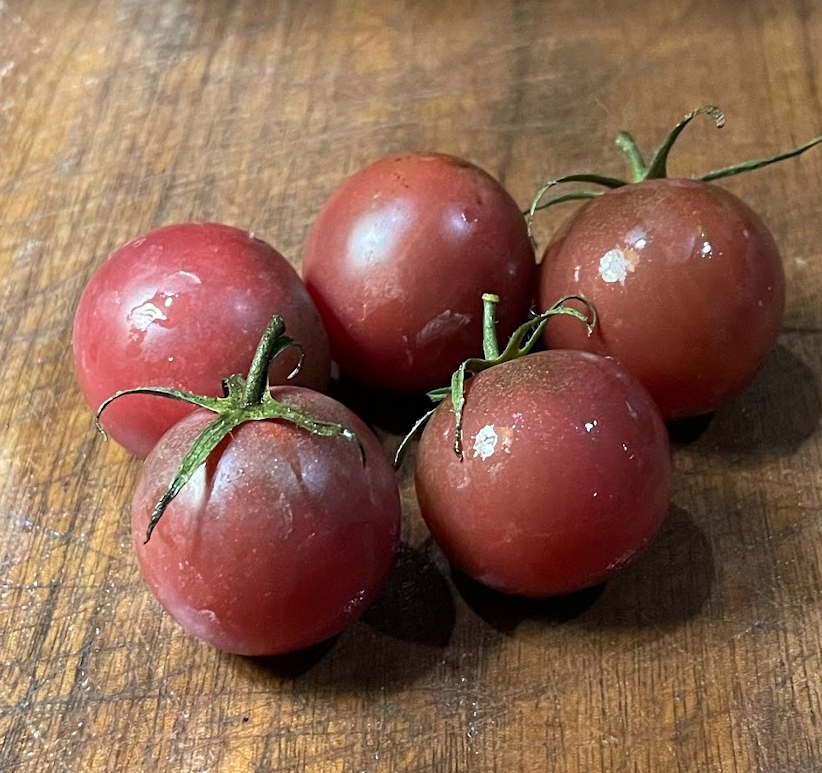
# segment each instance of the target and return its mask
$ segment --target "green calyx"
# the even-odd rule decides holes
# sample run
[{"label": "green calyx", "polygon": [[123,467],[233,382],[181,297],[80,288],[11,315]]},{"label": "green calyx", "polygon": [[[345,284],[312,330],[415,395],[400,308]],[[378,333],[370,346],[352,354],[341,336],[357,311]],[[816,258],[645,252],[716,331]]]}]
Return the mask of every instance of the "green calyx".
[{"label": "green calyx", "polygon": [[[533,242],[532,225],[535,212],[567,201],[589,199],[599,196],[603,192],[599,190],[575,191],[544,200],[549,191],[561,184],[574,182],[597,185],[609,190],[648,180],[667,178],[667,162],[671,149],[686,126],[697,116],[705,115],[713,119],[718,129],[725,125],[725,116],[718,106],[706,105],[687,114],[668,134],[653,156],[650,162],[646,162],[633,137],[627,131],[620,131],[616,138],[616,144],[626,157],[631,173],[629,180],[593,174],[572,174],[551,180],[540,188],[525,215],[529,234]],[[778,154],[737,164],[708,172],[694,179],[704,182],[709,182],[761,168],[799,155],[822,142],[821,135],[796,148]]]},{"label": "green calyx", "polygon": [[[496,330],[496,307],[500,300],[496,294],[486,293],[482,295],[483,307],[483,358],[470,358],[464,361],[452,375],[450,386],[428,392],[427,396],[435,405],[418,420],[401,442],[394,457],[395,468],[399,466],[409,443],[422,429],[443,401],[450,396],[455,419],[454,453],[463,460],[462,437],[463,414],[465,403],[465,385],[466,379],[487,369],[528,355],[533,350],[550,319],[556,316],[563,315],[574,317],[586,325],[589,335],[593,332],[597,319],[596,311],[592,304],[580,296],[566,296],[560,299],[544,312],[536,314],[514,331],[504,349],[500,352]],[[571,301],[577,301],[585,306],[587,314],[565,304]]]},{"label": "green calyx", "polygon": [[[214,450],[234,428],[246,422],[276,419],[287,421],[315,435],[338,436],[359,444],[353,432],[339,424],[314,418],[295,406],[279,402],[272,397],[268,378],[270,366],[274,359],[287,349],[299,346],[285,334],[285,325],[281,317],[275,315],[269,322],[258,346],[247,376],[231,375],[223,381],[224,396],[218,399],[171,388],[155,387],[143,387],[119,391],[103,402],[96,413],[95,419],[98,430],[107,437],[100,420],[103,412],[114,401],[127,394],[144,394],[164,396],[212,411],[217,416],[197,438],[185,456],[166,490],[152,510],[144,542],[148,542],[166,508]],[[301,353],[300,362],[288,378],[293,378],[299,370],[303,359]]]}]

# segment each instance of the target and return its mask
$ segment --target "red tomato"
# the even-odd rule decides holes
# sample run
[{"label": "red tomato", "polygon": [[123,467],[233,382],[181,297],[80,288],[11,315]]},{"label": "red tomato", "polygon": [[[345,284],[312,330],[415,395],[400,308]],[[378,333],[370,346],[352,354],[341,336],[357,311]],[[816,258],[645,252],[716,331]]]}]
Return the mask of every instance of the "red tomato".
[{"label": "red tomato", "polygon": [[[199,394],[220,396],[222,375],[247,371],[261,333],[274,312],[285,318],[290,335],[304,347],[305,361],[294,383],[317,389],[325,388],[330,374],[330,356],[326,334],[314,305],[294,268],[273,247],[243,231],[226,225],[189,223],[165,227],[135,239],[113,253],[94,274],[82,294],[75,317],[73,343],[76,371],[88,404],[94,410],[115,391],[144,386],[174,387]],[[192,410],[192,406],[154,396],[130,395],[117,400],[105,413],[103,424],[109,435],[131,452],[143,458],[170,427]],[[278,359],[271,371],[272,383],[283,383],[297,362],[297,353],[291,352]]]},{"label": "red tomato", "polygon": [[303,275],[328,331],[333,355],[342,370],[373,386],[403,391],[421,391],[441,386],[463,360],[481,353],[482,292],[499,294],[498,318],[500,334],[507,337],[526,317],[532,301],[536,265],[525,222],[515,202],[499,183],[480,169],[464,161],[444,155],[419,153],[386,157],[351,176],[324,205],[308,235],[303,258]]},{"label": "red tomato", "polygon": [[131,505],[133,541],[144,579],[165,609],[187,631],[221,649],[244,655],[273,655],[301,649],[339,633],[368,607],[386,578],[399,541],[400,503],[394,472],[377,439],[355,415],[325,395],[295,387],[273,388],[273,398],[301,408],[316,418],[339,423],[354,432],[362,447],[342,437],[319,437],[282,420],[249,421],[234,429],[169,504],[148,542],[144,543],[149,516],[196,437],[214,418],[214,414],[198,409],[172,428],[146,458]]},{"label": "red tomato", "polygon": [[462,571],[487,586],[512,594],[537,597],[563,594],[598,584],[629,562],[647,545],[668,512],[671,486],[671,462],[667,432],[657,408],[645,390],[612,359],[575,351],[554,350],[533,354],[484,370],[466,382],[463,428],[464,459],[460,461],[453,448],[455,424],[450,397],[440,405],[425,428],[417,451],[415,481],[422,515],[446,556]]},{"label": "red tomato", "polygon": [[560,294],[582,295],[596,306],[599,324],[592,336],[568,319],[556,319],[545,329],[545,342],[551,347],[574,348],[616,356],[649,391],[668,420],[707,413],[738,393],[754,376],[774,346],[782,323],[785,300],[785,281],[781,259],[774,240],[759,217],[736,196],[710,183],[678,179],[654,179],[606,192],[579,208],[546,250],[540,267],[539,304],[546,309]]}]

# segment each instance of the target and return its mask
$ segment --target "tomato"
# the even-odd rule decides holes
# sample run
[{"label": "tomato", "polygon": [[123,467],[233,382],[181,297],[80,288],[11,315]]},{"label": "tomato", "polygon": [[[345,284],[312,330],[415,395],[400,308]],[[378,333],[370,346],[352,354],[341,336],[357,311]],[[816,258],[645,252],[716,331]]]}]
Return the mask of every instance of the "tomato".
[{"label": "tomato", "polygon": [[193,442],[215,415],[200,409],[182,419],[162,438],[144,462],[132,503],[133,540],[143,577],[164,608],[187,631],[220,649],[244,655],[273,655],[301,649],[335,635],[357,618],[376,596],[392,564],[399,538],[400,503],[394,472],[377,439],[357,417],[331,398],[310,390],[288,386],[271,389],[274,399],[301,408],[317,418],[342,424],[356,435],[360,445],[342,437],[320,437],[283,420],[248,421],[233,429],[169,504],[148,541],[144,543],[149,516]]},{"label": "tomato", "polygon": [[564,594],[601,583],[640,553],[656,533],[668,510],[671,487],[671,458],[665,425],[648,392],[613,359],[576,351],[552,350],[533,354],[486,369],[466,381],[462,431],[464,457],[461,461],[454,450],[455,421],[450,397],[441,403],[424,429],[416,455],[415,484],[422,515],[445,555],[463,572],[487,586],[510,594],[538,597]]},{"label": "tomato", "polygon": [[440,386],[463,360],[476,354],[481,335],[483,292],[494,292],[502,298],[498,311],[500,332],[508,336],[527,315],[532,300],[537,265],[524,220],[515,202],[499,183],[473,164],[449,156],[425,152],[386,157],[355,173],[328,199],[310,230],[304,249],[303,276],[328,331],[333,356],[343,371],[372,386],[399,391],[421,391]]},{"label": "tomato", "polygon": [[544,338],[549,347],[576,348],[617,357],[649,391],[668,420],[708,413],[739,392],[751,380],[775,345],[782,322],[785,302],[785,277],[777,245],[760,218],[735,195],[711,183],[680,179],[653,179],[608,191],[581,206],[544,252],[539,275],[539,308],[545,308],[560,294],[582,295],[598,310],[599,324],[592,336],[568,319],[558,319],[546,328]]},{"label": "tomato", "polygon": [[[240,229],[214,223],[189,223],[168,226],[143,235],[115,251],[96,271],[83,292],[74,318],[73,345],[76,371],[87,402],[93,410],[115,392],[140,386],[161,385],[214,396],[222,394],[221,376],[247,371],[257,342],[273,312],[284,316],[293,337],[303,345],[306,357],[294,383],[322,390],[330,375],[330,356],[326,334],[316,309],[295,269],[271,246]],[[135,455],[144,457],[171,426],[193,409],[189,405],[144,395],[127,395],[107,409],[103,424],[109,435]],[[273,383],[283,383],[296,364],[298,355],[294,351],[276,362],[270,375]]]}]

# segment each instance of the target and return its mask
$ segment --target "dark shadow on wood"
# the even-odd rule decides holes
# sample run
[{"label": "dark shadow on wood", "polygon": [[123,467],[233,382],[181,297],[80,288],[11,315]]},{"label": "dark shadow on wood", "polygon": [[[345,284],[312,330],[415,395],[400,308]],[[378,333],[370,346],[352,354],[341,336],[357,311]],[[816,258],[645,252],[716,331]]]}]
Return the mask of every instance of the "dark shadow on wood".
[{"label": "dark shadow on wood", "polygon": [[455,586],[468,607],[483,620],[499,632],[506,634],[513,634],[521,623],[527,620],[538,620],[548,625],[568,623],[583,614],[594,604],[601,594],[604,586],[600,585],[562,596],[547,598],[530,598],[508,595],[487,587],[455,569],[452,576]]},{"label": "dark shadow on wood", "polygon": [[509,596],[487,588],[459,573],[454,572],[454,583],[467,605],[480,617],[498,631],[510,635],[526,620],[543,622],[547,625],[571,624],[589,627],[614,626],[665,627],[677,625],[697,615],[709,597],[714,580],[713,556],[707,538],[684,509],[673,506],[660,531],[645,551],[631,564],[604,584],[559,597],[536,599]]},{"label": "dark shadow on wood", "polygon": [[667,519],[644,553],[607,583],[601,596],[581,622],[587,627],[618,626],[667,628],[681,624],[699,614],[710,595],[715,581],[715,570],[713,552],[706,536],[686,510],[675,505],[670,510]]},{"label": "dark shadow on wood", "polygon": [[361,383],[343,373],[339,378],[331,381],[328,390],[329,395],[343,404],[363,419],[367,424],[397,435],[404,436],[419,418],[432,408],[433,404],[424,393],[402,393],[379,390]]},{"label": "dark shadow on wood", "polygon": [[717,410],[711,422],[699,439],[698,448],[730,453],[755,453],[761,451],[791,454],[818,429],[822,415],[822,397],[815,372],[792,352],[780,345],[773,352],[758,375],[739,397]]},{"label": "dark shadow on wood", "polygon": [[667,422],[667,426],[669,437],[673,448],[691,445],[697,441],[703,436],[708,429],[714,417],[714,412],[704,415],[683,419],[675,420]]},{"label": "dark shadow on wood", "polygon": [[285,681],[293,681],[312,691],[345,692],[366,689],[402,689],[436,666],[450,641],[456,618],[452,588],[444,574],[424,550],[403,543],[400,547],[395,565],[381,593],[359,621],[338,636],[301,651],[277,657],[243,659],[243,666],[272,678],[275,684]]},{"label": "dark shadow on wood", "polygon": [[456,619],[456,612],[451,587],[440,569],[423,550],[402,543],[399,549],[395,565],[381,593],[362,618],[363,622],[385,635],[404,641],[444,648],[449,643]]}]

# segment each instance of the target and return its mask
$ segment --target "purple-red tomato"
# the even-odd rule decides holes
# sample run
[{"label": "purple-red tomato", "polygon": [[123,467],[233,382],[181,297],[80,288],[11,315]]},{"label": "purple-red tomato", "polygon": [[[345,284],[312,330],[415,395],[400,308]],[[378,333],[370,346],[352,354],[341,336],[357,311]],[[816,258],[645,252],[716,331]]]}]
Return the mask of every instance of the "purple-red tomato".
[{"label": "purple-red tomato", "polygon": [[131,505],[133,541],[143,576],[164,609],[189,632],[222,650],[245,655],[273,655],[299,650],[335,635],[360,616],[377,594],[393,562],[400,529],[400,502],[393,469],[377,439],[357,417],[333,399],[311,390],[288,386],[272,388],[274,399],[299,407],[317,419],[339,423],[355,433],[360,445],[342,437],[316,436],[284,420],[249,421],[234,429],[169,504],[147,543],[143,544],[150,515],[196,437],[215,416],[201,409],[183,418],[160,441],[145,460]]},{"label": "purple-red tomato", "polygon": [[661,525],[670,504],[671,462],[667,431],[658,410],[645,389],[613,359],[576,351],[551,349],[487,369],[467,381],[463,429],[463,461],[453,452],[455,424],[450,398],[443,402],[427,424],[417,449],[415,483],[422,515],[445,555],[465,573],[489,587],[511,594],[539,597],[563,594],[599,584],[625,565],[645,547]]},{"label": "purple-red tomato", "polygon": [[462,361],[482,353],[477,344],[482,340],[482,293],[495,292],[501,299],[497,312],[500,335],[506,338],[527,316],[532,300],[537,265],[524,220],[514,200],[494,178],[466,161],[440,154],[414,153],[383,158],[354,174],[327,200],[308,234],[303,257],[303,276],[328,331],[333,356],[342,370],[373,386],[400,391],[421,391],[441,386]]},{"label": "purple-red tomato", "polygon": [[[73,344],[76,371],[88,404],[94,410],[116,391],[145,386],[171,387],[205,395],[220,396],[222,375],[247,372],[262,331],[275,312],[285,319],[290,335],[302,345],[306,358],[293,383],[316,389],[326,388],[330,373],[330,355],[327,337],[316,309],[296,271],[276,249],[240,229],[215,223],[187,223],[164,227],[135,239],[114,252],[92,276],[81,297],[74,321]],[[143,458],[170,427],[193,409],[190,405],[153,396],[129,395],[114,402],[107,410],[102,422],[109,435],[133,454]],[[271,370],[271,383],[283,383],[297,362],[297,352],[289,352],[278,358]]]},{"label": "purple-red tomato", "polygon": [[785,301],[784,271],[776,243],[760,218],[739,198],[718,186],[698,181],[675,179],[654,179],[609,191],[581,206],[546,250],[539,270],[539,308],[547,308],[560,294],[584,295],[598,310],[598,326],[591,337],[573,320],[558,318],[546,328],[545,340],[549,347],[576,348],[617,357],[651,393],[667,420],[708,413],[740,391],[756,373],[775,344],[782,323]]}]

